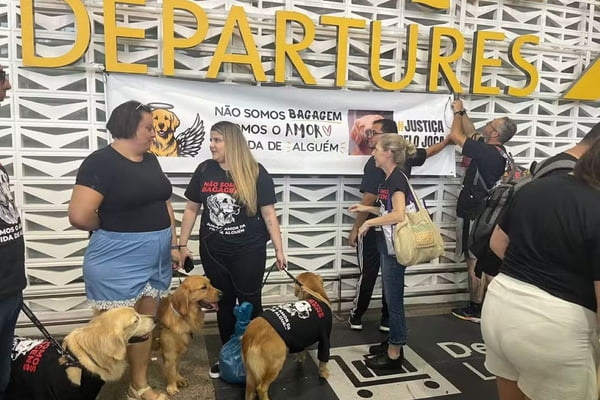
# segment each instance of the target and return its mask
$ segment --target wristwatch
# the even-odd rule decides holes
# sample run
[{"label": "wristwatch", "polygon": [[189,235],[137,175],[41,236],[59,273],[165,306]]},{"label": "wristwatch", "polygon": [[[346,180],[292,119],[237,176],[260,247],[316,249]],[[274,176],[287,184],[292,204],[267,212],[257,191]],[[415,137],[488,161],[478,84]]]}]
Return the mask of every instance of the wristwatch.
[{"label": "wristwatch", "polygon": [[457,114],[462,116],[466,114],[466,110],[463,109],[463,110],[458,111],[454,112],[454,115],[458,115]]}]

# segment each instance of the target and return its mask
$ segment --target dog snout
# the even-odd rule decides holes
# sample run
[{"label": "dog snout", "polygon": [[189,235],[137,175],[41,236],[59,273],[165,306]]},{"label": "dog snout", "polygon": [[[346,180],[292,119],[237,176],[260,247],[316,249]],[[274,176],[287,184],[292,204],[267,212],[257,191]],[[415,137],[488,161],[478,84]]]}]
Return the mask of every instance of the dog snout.
[{"label": "dog snout", "polygon": [[161,122],[162,123],[158,123],[158,125],[159,129],[163,130],[165,126],[165,124]]}]

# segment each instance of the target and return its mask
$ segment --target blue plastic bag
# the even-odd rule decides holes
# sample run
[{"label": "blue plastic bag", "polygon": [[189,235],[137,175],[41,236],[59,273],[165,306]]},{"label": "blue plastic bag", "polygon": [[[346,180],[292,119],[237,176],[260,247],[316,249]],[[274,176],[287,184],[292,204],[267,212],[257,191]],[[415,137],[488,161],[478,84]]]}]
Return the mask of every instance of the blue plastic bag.
[{"label": "blue plastic bag", "polygon": [[234,313],[236,317],[235,331],[231,339],[222,346],[219,358],[219,367],[221,379],[231,383],[242,384],[246,382],[246,371],[242,359],[242,348],[241,337],[249,324],[253,308],[252,304],[248,302],[244,302],[234,308]]}]

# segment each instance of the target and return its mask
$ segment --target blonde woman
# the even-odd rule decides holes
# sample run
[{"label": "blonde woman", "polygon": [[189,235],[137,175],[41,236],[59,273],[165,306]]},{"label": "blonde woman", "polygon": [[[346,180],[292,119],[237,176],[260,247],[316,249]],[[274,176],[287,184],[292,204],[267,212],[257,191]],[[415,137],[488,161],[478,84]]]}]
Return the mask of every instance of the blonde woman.
[{"label": "blonde woman", "polygon": [[[181,263],[191,254],[187,244],[198,213],[202,210],[200,229],[200,255],[203,267],[212,284],[224,293],[216,313],[221,340],[224,344],[234,332],[235,319],[233,311],[236,302],[249,301],[253,306],[253,318],[262,312],[261,285],[266,263],[266,244],[270,237],[275,249],[278,269],[285,268],[286,260],[284,255],[280,229],[274,206],[276,200],[273,181],[264,167],[255,160],[238,125],[222,120],[211,127],[210,138],[210,150],[213,158],[201,163],[194,173],[184,194],[188,199],[182,222],[179,242]],[[217,379],[220,375],[218,364],[211,366],[210,376]]]},{"label": "blonde woman", "polygon": [[376,166],[385,172],[385,180],[379,187],[375,206],[368,206],[360,204],[354,204],[348,209],[352,212],[368,212],[378,216],[364,221],[357,234],[362,238],[370,228],[378,229],[376,236],[377,247],[381,258],[380,262],[382,274],[383,290],[389,313],[389,335],[388,340],[380,345],[370,346],[369,353],[373,356],[366,360],[366,365],[373,369],[388,370],[398,370],[402,369],[403,353],[403,347],[406,343],[406,323],[404,311],[404,278],[405,266],[399,264],[396,260],[395,255],[389,253],[384,235],[380,227],[384,225],[393,225],[404,221],[406,210],[415,207],[406,175],[402,171],[408,158],[413,157],[416,153],[415,147],[398,134],[383,134],[372,153],[375,159]]}]

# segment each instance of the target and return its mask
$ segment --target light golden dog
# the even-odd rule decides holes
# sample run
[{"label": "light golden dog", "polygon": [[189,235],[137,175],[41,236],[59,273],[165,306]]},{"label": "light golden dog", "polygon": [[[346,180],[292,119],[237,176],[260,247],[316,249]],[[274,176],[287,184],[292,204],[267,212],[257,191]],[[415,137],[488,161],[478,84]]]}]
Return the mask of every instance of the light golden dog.
[{"label": "light golden dog", "polygon": [[203,276],[188,276],[172,295],[161,300],[158,311],[160,345],[164,363],[163,367],[167,383],[167,391],[170,396],[178,393],[178,388],[187,386],[188,381],[180,375],[177,369],[181,356],[185,353],[194,334],[200,332],[204,323],[204,313],[202,309],[218,308],[217,303],[221,296],[221,292],[210,284],[209,279]]},{"label": "light golden dog", "polygon": [[[259,400],[268,400],[268,389],[279,374],[282,368],[289,350],[286,343],[276,329],[264,317],[266,313],[251,321],[242,338],[242,352],[246,373],[246,385],[245,400],[253,400],[258,392]],[[296,315],[305,321],[309,321],[307,315],[299,316],[304,312],[309,312],[303,303],[310,304],[310,308],[319,314],[323,319],[320,323],[316,318],[309,323],[323,324],[326,331],[326,337],[319,336],[318,332],[321,328],[314,326],[306,332],[306,341],[314,343],[319,341],[319,353],[323,352],[329,358],[329,336],[331,329],[331,305],[323,287],[323,281],[320,276],[306,271],[297,277],[302,286],[295,285],[295,295],[301,301],[287,305],[276,306],[273,310],[280,309],[276,312],[284,310],[290,311],[292,316]],[[319,375],[326,380],[329,376],[327,362],[319,361]],[[306,356],[306,351],[302,350],[296,357],[296,361],[303,362]],[[319,309],[322,303],[328,310]],[[295,324],[290,324],[292,330]]]},{"label": "light golden dog", "polygon": [[[66,361],[64,357],[59,358],[54,348],[43,342],[38,346],[29,349],[22,357],[26,357],[25,367],[30,359],[38,358],[39,364],[33,363],[37,368],[15,368],[19,361],[14,359],[11,374],[11,380],[7,394],[9,399],[50,400],[65,398],[96,398],[88,396],[99,392],[104,382],[117,381],[123,376],[128,364],[126,356],[128,343],[139,342],[148,339],[154,327],[153,317],[138,314],[131,306],[108,310],[98,314],[86,325],[71,332],[63,341],[63,347],[77,359],[79,365],[65,367]],[[51,363],[52,359],[56,359],[56,366]],[[48,356],[48,361],[43,360]]]},{"label": "light golden dog", "polygon": [[179,155],[178,151],[177,142],[174,135],[175,131],[180,125],[180,121],[176,114],[167,109],[159,109],[161,108],[152,110],[152,114],[153,126],[157,134],[153,142],[149,151],[157,156],[164,157],[175,157]]},{"label": "light golden dog", "polygon": [[64,345],[80,362],[87,370],[100,376],[105,382],[119,380],[125,371],[128,363],[126,359],[127,344],[147,340],[154,327],[153,317],[139,314],[132,307],[123,307],[105,311],[95,316],[87,326],[73,330],[64,340]]}]

